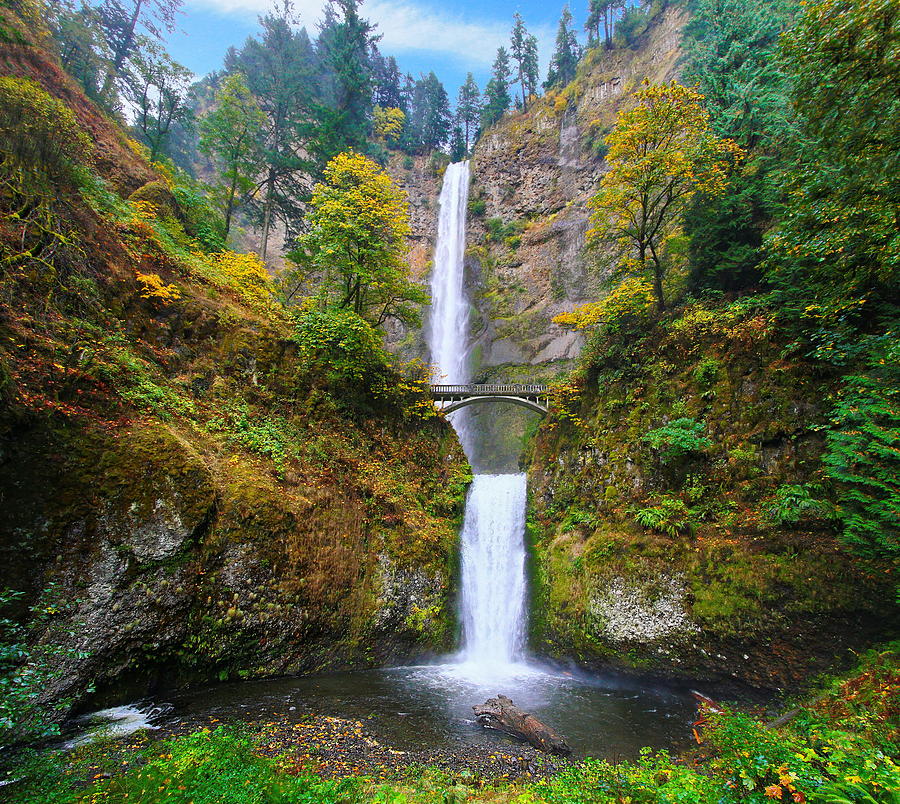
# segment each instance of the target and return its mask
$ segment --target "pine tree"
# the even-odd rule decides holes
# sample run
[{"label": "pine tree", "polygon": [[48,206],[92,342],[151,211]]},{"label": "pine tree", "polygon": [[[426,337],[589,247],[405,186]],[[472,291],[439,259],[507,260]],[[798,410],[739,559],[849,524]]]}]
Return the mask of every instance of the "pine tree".
[{"label": "pine tree", "polygon": [[457,101],[457,119],[462,130],[465,144],[464,152],[467,153],[472,145],[480,120],[482,108],[481,95],[472,73],[468,73],[465,82],[460,88]]},{"label": "pine tree", "polygon": [[511,106],[511,99],[509,93],[509,84],[511,73],[508,54],[505,48],[499,47],[492,69],[492,75],[486,87],[481,116],[481,128],[485,129],[497,122]]},{"label": "pine tree", "polygon": [[527,32],[521,16],[517,11],[514,15],[514,24],[511,34],[511,50],[513,58],[516,63],[517,77],[522,93],[521,108],[527,108],[528,99],[537,92],[538,76],[538,65],[537,42],[536,38]]},{"label": "pine tree", "polygon": [[266,124],[261,145],[266,165],[259,186],[255,211],[260,216],[261,232],[260,255],[265,261],[273,219],[278,218],[289,226],[303,215],[302,203],[311,190],[309,176],[316,172],[316,163],[309,153],[310,147],[318,147],[317,142],[312,142],[314,113],[321,103],[316,87],[316,57],[305,29],[296,30],[289,1],[260,19],[262,30],[261,38],[250,37],[241,51],[227,54],[225,66],[228,72],[240,71],[246,76],[248,85],[265,116]]},{"label": "pine tree", "polygon": [[200,150],[214,158],[221,168],[221,179],[218,190],[225,216],[225,238],[229,232],[238,194],[249,192],[262,166],[261,144],[266,120],[241,73],[227,75],[215,96],[214,107],[200,123]]},{"label": "pine tree", "polygon": [[580,57],[580,50],[575,33],[571,28],[572,16],[567,5],[563,10],[559,24],[556,40],[556,48],[550,63],[547,79],[544,85],[545,89],[566,85],[575,77],[578,61]]}]

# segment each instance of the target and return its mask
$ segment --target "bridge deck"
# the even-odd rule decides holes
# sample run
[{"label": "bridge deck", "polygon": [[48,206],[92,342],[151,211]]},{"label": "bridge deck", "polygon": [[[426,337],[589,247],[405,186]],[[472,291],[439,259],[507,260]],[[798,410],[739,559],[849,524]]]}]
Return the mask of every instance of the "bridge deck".
[{"label": "bridge deck", "polygon": [[503,396],[532,397],[545,395],[548,391],[547,386],[536,384],[476,384],[444,385],[436,384],[431,386],[432,394],[438,399],[449,397],[453,398],[479,396]]}]

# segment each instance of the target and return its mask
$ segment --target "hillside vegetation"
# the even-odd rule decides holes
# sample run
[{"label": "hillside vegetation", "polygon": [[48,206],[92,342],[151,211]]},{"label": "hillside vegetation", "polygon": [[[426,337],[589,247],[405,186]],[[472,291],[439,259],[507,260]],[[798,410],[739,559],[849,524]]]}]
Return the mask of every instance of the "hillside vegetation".
[{"label": "hillside vegetation", "polygon": [[[223,250],[214,233],[215,215],[193,183],[177,171],[148,163],[145,149],[123,136],[38,47],[9,35],[2,47],[0,173],[2,279],[0,283],[0,533],[0,580],[6,610],[23,624],[3,620],[12,688],[0,741],[43,731],[90,691],[133,682],[136,692],[150,684],[235,678],[371,664],[450,647],[454,638],[453,588],[456,532],[468,470],[453,433],[434,413],[418,367],[395,365],[371,325],[357,316],[285,307],[258,257]],[[30,34],[15,15],[3,10],[3,24],[25,41]]]},{"label": "hillside vegetation", "polygon": [[899,23],[896,3],[692,3],[682,80],[700,91],[647,83],[625,105],[605,141],[607,169],[590,201],[587,246],[607,277],[608,294],[555,320],[587,336],[577,367],[556,389],[557,403],[531,449],[532,533],[535,550],[534,640],[539,649],[589,662],[622,664],[658,673],[785,687],[841,654],[897,627],[898,482],[896,209],[898,200],[896,123],[875,110],[893,108]]}]

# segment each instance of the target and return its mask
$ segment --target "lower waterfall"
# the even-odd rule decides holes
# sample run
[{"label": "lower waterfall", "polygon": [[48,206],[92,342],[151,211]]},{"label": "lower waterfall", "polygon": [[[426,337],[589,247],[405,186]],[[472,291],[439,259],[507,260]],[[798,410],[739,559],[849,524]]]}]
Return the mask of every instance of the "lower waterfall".
[{"label": "lower waterfall", "polygon": [[508,666],[522,657],[525,631],[525,569],[526,555],[523,541],[526,497],[526,476],[522,474],[482,475],[475,476],[469,493],[461,537],[461,615],[464,641],[461,657],[465,662],[488,671]]}]

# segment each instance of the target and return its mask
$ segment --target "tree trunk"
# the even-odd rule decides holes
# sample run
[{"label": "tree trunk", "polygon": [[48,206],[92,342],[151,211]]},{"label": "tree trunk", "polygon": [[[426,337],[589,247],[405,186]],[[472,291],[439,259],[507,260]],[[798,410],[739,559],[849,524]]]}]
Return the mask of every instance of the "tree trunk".
[{"label": "tree trunk", "polygon": [[478,723],[483,727],[498,730],[524,741],[545,752],[561,756],[568,756],[572,751],[563,738],[558,735],[552,728],[544,724],[533,716],[519,709],[510,699],[503,695],[499,695],[495,698],[491,698],[482,705],[476,705],[472,707]]},{"label": "tree trunk", "polygon": [[659,312],[664,312],[666,308],[663,288],[662,283],[663,268],[660,260],[651,241],[650,248],[653,261],[654,289],[657,300],[657,308]]},{"label": "tree trunk", "polygon": [[234,205],[234,199],[236,194],[237,172],[235,168],[229,189],[229,193],[227,201],[225,219],[225,225],[224,238],[226,241],[230,230],[231,221]]},{"label": "tree trunk", "polygon": [[266,261],[269,235],[271,220],[271,211],[273,188],[274,178],[272,170],[270,168],[267,184],[266,200],[265,204],[260,258],[264,262]]}]

